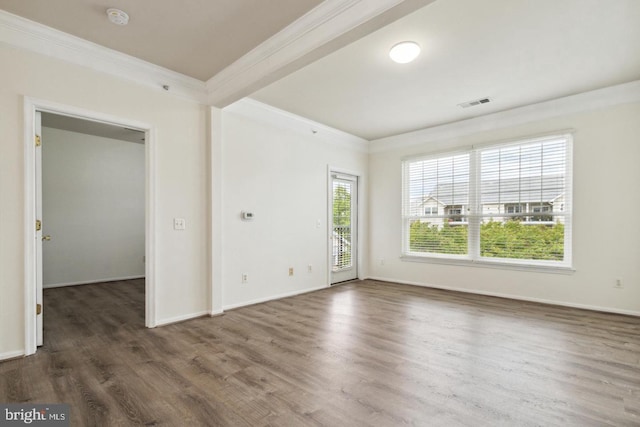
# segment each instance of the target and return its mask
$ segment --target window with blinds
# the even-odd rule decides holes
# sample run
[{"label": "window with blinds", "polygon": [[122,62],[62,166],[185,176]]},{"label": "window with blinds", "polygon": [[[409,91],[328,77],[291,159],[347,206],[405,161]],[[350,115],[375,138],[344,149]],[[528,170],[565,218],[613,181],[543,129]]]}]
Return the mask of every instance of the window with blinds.
[{"label": "window with blinds", "polygon": [[407,159],[403,163],[403,224],[404,232],[403,256],[460,258],[478,262],[500,262],[563,267],[571,267],[571,135],[560,135],[505,144],[474,148],[467,151]]},{"label": "window with blinds", "polygon": [[438,254],[463,255],[468,254],[468,217],[470,170],[470,153],[461,153],[435,157],[428,157],[405,162],[405,189],[404,218],[407,235],[407,252]]}]

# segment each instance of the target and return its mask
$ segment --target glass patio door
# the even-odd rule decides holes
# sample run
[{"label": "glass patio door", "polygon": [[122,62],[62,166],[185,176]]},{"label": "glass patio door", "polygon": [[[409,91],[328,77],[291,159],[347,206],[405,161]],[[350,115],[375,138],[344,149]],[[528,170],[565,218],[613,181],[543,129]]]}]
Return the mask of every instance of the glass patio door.
[{"label": "glass patio door", "polygon": [[332,174],[330,199],[332,216],[331,221],[332,226],[330,239],[331,245],[331,284],[355,279],[358,277],[357,264],[357,177],[351,175],[337,174]]}]

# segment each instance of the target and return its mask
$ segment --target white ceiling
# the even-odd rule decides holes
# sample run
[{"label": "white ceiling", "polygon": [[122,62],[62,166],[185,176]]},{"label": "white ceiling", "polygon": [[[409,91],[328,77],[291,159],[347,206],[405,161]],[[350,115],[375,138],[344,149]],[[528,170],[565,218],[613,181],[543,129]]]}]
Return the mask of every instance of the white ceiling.
[{"label": "white ceiling", "polygon": [[[613,85],[640,79],[640,0],[438,0],[433,3],[301,69],[253,94],[252,98],[273,106],[371,140]],[[415,40],[424,48],[421,55],[414,63],[402,65],[391,62],[388,57],[389,47],[402,40]],[[456,104],[484,97],[492,98],[492,103],[464,109]]]},{"label": "white ceiling", "polygon": [[[640,79],[640,0],[269,0],[135,0],[0,0],[0,8],[147,61],[138,63],[52,31],[41,32],[7,13],[0,14],[3,41],[38,51],[50,49],[61,54],[63,58],[86,65],[79,56],[100,52],[86,64],[157,88],[171,80],[171,93],[222,107],[246,95],[264,103],[369,140],[373,140]],[[389,47],[401,40],[415,40],[423,46],[423,53],[414,63],[401,65],[388,60]],[[121,28],[108,22],[105,11],[109,7],[121,7],[131,15],[130,25]],[[462,110],[457,104],[487,96],[493,102]],[[174,73],[152,67],[149,62],[180,72]]]},{"label": "white ceiling", "polygon": [[[204,81],[210,78],[271,36],[275,34],[319,4],[321,0],[136,0],[0,0],[0,8],[12,13],[107,47]],[[110,7],[123,9],[131,18],[127,26],[117,26],[109,22],[105,11]]]}]

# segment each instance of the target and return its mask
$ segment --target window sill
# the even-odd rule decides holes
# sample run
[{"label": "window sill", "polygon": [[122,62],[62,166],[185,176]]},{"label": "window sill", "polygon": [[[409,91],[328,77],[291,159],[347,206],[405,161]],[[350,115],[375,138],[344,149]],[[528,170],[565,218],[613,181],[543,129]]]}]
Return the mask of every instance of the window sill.
[{"label": "window sill", "polygon": [[471,267],[524,271],[555,274],[563,274],[567,275],[572,274],[576,271],[574,268],[565,266],[543,265],[522,264],[505,261],[493,261],[461,259],[456,259],[440,257],[403,255],[399,258],[404,262],[408,262],[429,263],[451,265]]}]

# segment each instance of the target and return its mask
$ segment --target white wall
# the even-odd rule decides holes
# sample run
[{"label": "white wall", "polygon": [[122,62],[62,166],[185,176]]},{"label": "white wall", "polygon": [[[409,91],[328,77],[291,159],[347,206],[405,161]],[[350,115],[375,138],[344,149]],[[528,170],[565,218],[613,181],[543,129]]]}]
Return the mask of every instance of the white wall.
[{"label": "white wall", "polygon": [[[0,150],[0,359],[20,355],[24,346],[24,173],[23,96],[27,96],[150,124],[157,135],[155,164],[157,224],[154,233],[156,244],[156,323],[161,324],[210,312],[212,300],[222,293],[222,306],[227,308],[326,286],[328,282],[327,165],[362,174],[360,235],[363,259],[360,275],[422,284],[640,313],[640,244],[640,223],[631,215],[640,209],[640,193],[635,189],[640,179],[639,157],[640,105],[634,104],[482,132],[468,136],[367,155],[334,138],[275,121],[270,123],[230,111],[210,113],[209,107],[175,98],[168,94],[65,62],[1,45],[0,50],[0,127],[2,134]],[[567,128],[576,128],[574,152],[575,178],[574,205],[574,274],[564,275],[407,262],[400,262],[401,157],[547,132]],[[221,116],[223,138],[217,138],[213,160],[222,167],[209,173],[208,127],[209,116]],[[209,287],[211,229],[216,230],[219,213],[223,232],[213,234],[217,257],[213,263],[221,280]],[[622,212],[604,216],[599,209],[603,200],[622,203]],[[223,198],[210,213],[209,182],[220,179],[214,186]],[[186,218],[186,231],[172,230],[174,217]],[[252,222],[240,221],[241,210],[250,210],[257,216]],[[616,277],[623,278],[624,290],[612,289]],[[240,284],[242,272],[249,274],[249,283]],[[295,268],[295,276],[288,277],[288,267]],[[308,263],[313,266],[313,273],[306,272]],[[215,133],[221,123],[212,123]]]},{"label": "white wall", "polygon": [[[0,125],[2,133],[0,164],[0,358],[18,355],[24,350],[24,203],[24,149],[23,96],[28,96],[148,124],[156,130],[156,193],[157,221],[155,233],[156,247],[156,322],[161,323],[208,312],[209,267],[208,208],[209,194],[207,176],[208,159],[207,136],[208,108],[193,102],[181,100],[162,90],[145,87],[76,65],[1,45],[0,50]],[[186,218],[186,231],[174,231],[172,225],[173,217]]]},{"label": "white wall", "polygon": [[52,240],[43,243],[43,287],[96,282],[145,276],[145,144],[124,141],[50,128],[42,127],[42,142],[43,234],[52,236]]},{"label": "white wall", "polygon": [[[375,153],[370,156],[370,246],[370,276],[390,280],[574,305],[605,308],[610,310],[640,314],[640,223],[634,219],[633,213],[640,210],[640,177],[638,136],[640,132],[640,104],[636,103],[534,122],[529,124],[498,129],[502,124],[497,120],[493,125],[496,129],[448,140],[441,139],[404,148]],[[574,142],[574,181],[573,264],[576,273],[567,275],[426,263],[404,262],[400,260],[401,246],[401,159],[411,155],[435,152],[489,142],[513,139],[571,128],[575,129]],[[613,289],[616,278],[623,278],[624,289]]]},{"label": "white wall", "polygon": [[[328,284],[328,230],[327,226],[328,180],[328,165],[361,174],[361,246],[366,249],[367,171],[368,156],[365,151],[341,147],[331,134],[321,130],[315,136],[309,127],[297,131],[295,125],[269,123],[223,109],[223,198],[222,287],[224,309],[324,287]],[[251,221],[241,221],[241,211],[252,211],[256,218]],[[250,275],[248,283],[241,283],[242,273]],[[366,276],[366,261],[361,267],[361,277]],[[294,267],[294,276],[288,276],[288,267]],[[307,267],[310,263],[313,271],[308,274]],[[366,260],[366,250],[362,250],[362,257]]]}]

